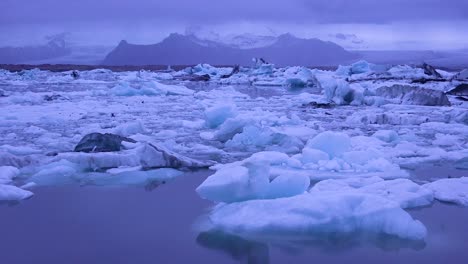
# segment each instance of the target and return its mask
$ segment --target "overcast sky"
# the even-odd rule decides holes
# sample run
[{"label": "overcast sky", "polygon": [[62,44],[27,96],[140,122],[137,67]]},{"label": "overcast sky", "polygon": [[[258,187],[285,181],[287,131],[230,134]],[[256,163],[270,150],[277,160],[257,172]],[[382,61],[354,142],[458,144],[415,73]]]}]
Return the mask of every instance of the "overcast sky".
[{"label": "overcast sky", "polygon": [[290,32],[301,37],[316,37],[339,42],[350,41],[362,48],[375,49],[445,49],[468,48],[468,0],[462,0],[286,0],[282,1],[264,0],[134,0],[130,1],[108,0],[0,0],[0,45],[17,45],[38,43],[45,35],[71,31],[70,39],[75,43],[113,45],[122,39],[137,43],[153,43],[159,41],[171,32],[185,32],[187,28],[194,29],[205,34],[215,32],[222,35],[245,33],[276,35],[286,32]]}]

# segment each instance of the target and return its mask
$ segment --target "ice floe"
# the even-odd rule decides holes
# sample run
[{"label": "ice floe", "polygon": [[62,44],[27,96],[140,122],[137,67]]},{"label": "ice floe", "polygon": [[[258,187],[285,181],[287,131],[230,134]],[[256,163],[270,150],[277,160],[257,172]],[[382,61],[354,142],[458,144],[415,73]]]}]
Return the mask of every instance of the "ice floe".
[{"label": "ice floe", "polygon": [[464,177],[460,178],[441,179],[424,185],[424,187],[434,192],[434,197],[438,200],[445,202],[453,203],[465,206],[468,206],[468,177]]},{"label": "ice floe", "polygon": [[25,199],[29,198],[34,195],[33,194],[32,192],[25,190],[22,189],[12,185],[8,185],[0,184],[0,201],[16,201]]},{"label": "ice floe", "polygon": [[209,220],[214,229],[220,229],[226,232],[248,237],[263,236],[268,237],[281,235],[286,237],[295,235],[302,236],[332,233],[349,233],[358,232],[384,234],[391,235],[406,239],[423,240],[428,232],[420,221],[415,220],[396,203],[378,196],[363,194],[341,194],[323,195],[304,194],[291,197],[268,200],[254,200],[243,202],[218,205],[209,216]]}]

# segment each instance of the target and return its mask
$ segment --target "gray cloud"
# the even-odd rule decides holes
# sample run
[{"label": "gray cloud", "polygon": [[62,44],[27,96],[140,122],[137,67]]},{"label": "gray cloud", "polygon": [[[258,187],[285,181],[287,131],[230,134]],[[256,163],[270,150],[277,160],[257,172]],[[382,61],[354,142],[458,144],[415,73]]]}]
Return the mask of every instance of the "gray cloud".
[{"label": "gray cloud", "polygon": [[4,26],[13,24],[36,23],[63,23],[85,21],[143,21],[147,20],[163,22],[174,21],[189,23],[199,23],[230,22],[238,20],[263,21],[311,22],[320,23],[388,23],[397,21],[431,20],[467,20],[468,0],[388,0],[384,1],[370,0],[316,0],[312,1],[304,0],[273,1],[269,0],[173,0],[169,1],[139,0],[128,1],[104,0],[2,0],[0,4],[0,24]]},{"label": "gray cloud", "polygon": [[[465,36],[468,32],[468,1],[463,0],[279,0],[116,0],[0,0],[0,36],[9,36],[0,38],[0,46],[32,44],[43,41],[44,36],[64,32],[71,32],[70,39],[71,43],[113,45],[123,38],[135,43],[156,43],[172,32],[184,32],[187,27],[191,28],[199,26],[207,31],[222,34],[248,33],[272,35],[289,32],[302,37],[316,37],[358,46],[363,43],[370,48],[390,49],[395,47],[398,42],[412,41],[418,43],[409,48],[421,49],[426,48],[466,48],[468,44]],[[346,39],[329,35],[341,32]],[[349,38],[354,34],[360,38]]]}]

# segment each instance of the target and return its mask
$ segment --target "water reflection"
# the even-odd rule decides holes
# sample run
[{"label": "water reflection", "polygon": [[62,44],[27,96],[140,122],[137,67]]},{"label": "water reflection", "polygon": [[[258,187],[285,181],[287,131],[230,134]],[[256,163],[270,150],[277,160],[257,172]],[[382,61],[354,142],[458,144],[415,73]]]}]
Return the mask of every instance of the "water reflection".
[{"label": "water reflection", "polygon": [[196,240],[198,244],[206,248],[220,251],[225,253],[232,257],[233,259],[241,261],[246,261],[250,264],[260,264],[269,263],[269,249],[267,244],[258,242],[250,241],[242,238],[238,236],[232,235],[218,231],[210,231],[208,232],[203,232],[198,235]]},{"label": "water reflection", "polygon": [[402,239],[394,236],[359,233],[341,234],[334,233],[317,235],[304,238],[297,238],[293,237],[283,238],[278,237],[260,238],[251,240],[235,235],[216,230],[200,232],[196,240],[198,244],[206,248],[223,252],[232,258],[241,262],[245,261],[248,263],[270,263],[269,254],[271,248],[278,249],[284,253],[291,255],[298,255],[308,250],[317,249],[326,253],[334,253],[353,250],[357,248],[364,248],[375,247],[387,252],[398,251],[402,249],[409,249],[417,251],[424,249],[426,245],[424,241],[418,241]]}]

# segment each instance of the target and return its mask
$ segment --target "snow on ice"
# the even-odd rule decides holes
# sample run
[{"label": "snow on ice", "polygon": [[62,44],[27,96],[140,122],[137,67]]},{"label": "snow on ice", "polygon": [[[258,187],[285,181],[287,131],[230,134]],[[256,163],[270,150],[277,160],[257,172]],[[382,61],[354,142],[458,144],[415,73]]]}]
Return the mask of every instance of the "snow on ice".
[{"label": "snow on ice", "polygon": [[[78,78],[71,77],[71,72],[52,72],[35,69],[18,72],[0,71],[0,103],[3,113],[0,118],[0,200],[18,200],[30,197],[32,193],[17,187],[21,183],[33,186],[72,184],[150,186],[154,183],[170,180],[183,174],[184,168],[211,166],[215,172],[196,189],[200,196],[218,203],[208,217],[215,228],[245,235],[311,234],[327,232],[361,232],[382,233],[410,239],[424,239],[426,232],[424,225],[410,216],[404,209],[430,205],[435,199],[467,206],[466,178],[439,179],[447,176],[428,176],[424,185],[412,178],[409,170],[430,164],[441,164],[461,169],[467,169],[468,147],[468,103],[450,92],[465,81],[466,70],[459,73],[403,65],[385,66],[360,61],[348,66],[341,66],[335,71],[297,67],[278,68],[258,58],[254,67],[217,67],[201,64],[178,71],[150,72],[114,72],[102,69],[80,72]],[[129,139],[119,141],[114,149],[102,152],[93,144],[86,152],[74,151],[82,139],[91,133],[112,134]]]}]

